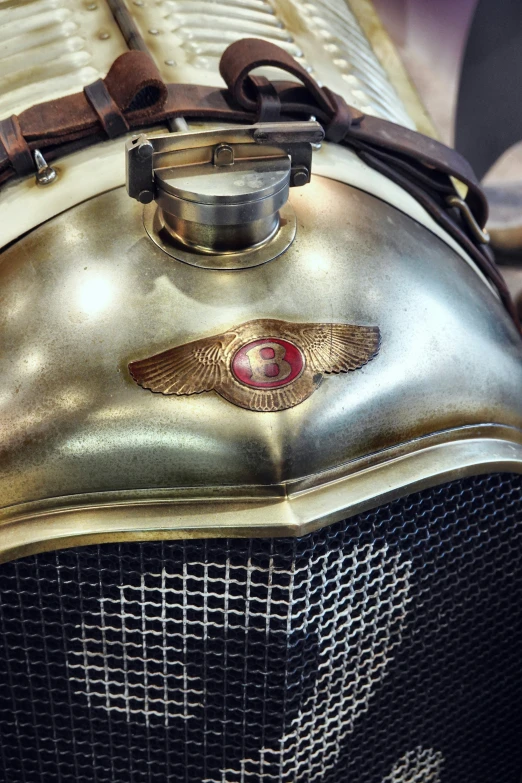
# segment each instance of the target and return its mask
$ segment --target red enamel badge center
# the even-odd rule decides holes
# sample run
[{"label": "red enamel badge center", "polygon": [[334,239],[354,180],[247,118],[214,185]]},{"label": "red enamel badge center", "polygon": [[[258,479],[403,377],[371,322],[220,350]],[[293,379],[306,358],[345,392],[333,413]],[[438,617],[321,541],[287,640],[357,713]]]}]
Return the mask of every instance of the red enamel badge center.
[{"label": "red enamel badge center", "polygon": [[231,367],[233,374],[239,382],[253,388],[262,389],[272,389],[287,385],[296,379],[301,373],[304,367],[304,358],[300,350],[291,342],[278,338],[267,337],[251,341],[240,348],[232,358]]}]

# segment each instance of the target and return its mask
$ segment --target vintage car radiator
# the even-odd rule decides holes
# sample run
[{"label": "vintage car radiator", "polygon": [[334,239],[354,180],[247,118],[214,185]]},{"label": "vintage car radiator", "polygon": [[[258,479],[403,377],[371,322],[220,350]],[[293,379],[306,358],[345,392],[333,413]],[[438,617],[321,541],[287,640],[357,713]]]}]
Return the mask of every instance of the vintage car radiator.
[{"label": "vintage car radiator", "polygon": [[363,783],[435,783],[439,781],[517,781],[521,769],[519,636],[521,631],[522,573],[522,478],[504,473],[459,480],[411,495],[298,539],[221,539],[92,545],[22,558],[1,567],[0,723],[3,779],[7,781],[193,781],[359,781]]},{"label": "vintage car radiator", "polygon": [[[189,137],[159,129],[137,139],[115,139],[68,155],[38,174],[0,187],[0,757],[0,783],[517,783],[522,771],[522,344],[495,291],[462,247],[405,191],[340,144],[314,142],[312,182],[296,167],[289,203],[281,197],[290,165],[311,146],[316,124],[306,121],[274,130],[189,121]],[[106,73],[112,60],[132,44],[150,50],[165,80],[219,86],[218,60],[229,43],[248,36],[275,43],[360,111],[429,133],[433,130],[367,0],[179,0],[89,3],[38,1],[0,5],[1,117],[76,91]],[[160,167],[160,155],[193,154],[204,130],[210,152],[197,166],[214,166],[223,184],[207,189]],[[214,204],[235,208],[249,188],[282,210],[261,216],[229,233],[206,219]],[[232,185],[226,175],[247,142],[257,151],[255,177],[245,161]],[[155,185],[143,191],[141,167],[153,148]],[[256,148],[258,131],[275,139],[269,163]],[[188,130],[179,120],[169,130]]]}]

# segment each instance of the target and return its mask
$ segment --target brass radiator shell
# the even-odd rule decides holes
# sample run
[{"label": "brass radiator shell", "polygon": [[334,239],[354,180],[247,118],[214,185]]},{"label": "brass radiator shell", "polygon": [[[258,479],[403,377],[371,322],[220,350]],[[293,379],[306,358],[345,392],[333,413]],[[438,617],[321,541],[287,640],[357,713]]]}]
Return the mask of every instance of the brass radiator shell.
[{"label": "brass radiator shell", "polygon": [[[310,185],[290,196],[298,221],[298,235],[288,251],[269,264],[236,272],[197,269],[170,258],[148,240],[142,227],[141,210],[120,188],[76,207],[40,227],[4,251],[0,272],[2,294],[3,463],[1,555],[4,559],[34,551],[96,541],[201,536],[298,535],[412,490],[466,474],[501,470],[522,471],[521,422],[522,351],[518,335],[494,293],[471,266],[417,222],[371,195],[324,177],[315,177]],[[273,413],[246,411],[209,392],[187,396],[154,394],[134,384],[127,367],[130,361],[256,318],[379,325],[383,339],[379,355],[357,372],[327,376],[309,399],[294,408]]]}]

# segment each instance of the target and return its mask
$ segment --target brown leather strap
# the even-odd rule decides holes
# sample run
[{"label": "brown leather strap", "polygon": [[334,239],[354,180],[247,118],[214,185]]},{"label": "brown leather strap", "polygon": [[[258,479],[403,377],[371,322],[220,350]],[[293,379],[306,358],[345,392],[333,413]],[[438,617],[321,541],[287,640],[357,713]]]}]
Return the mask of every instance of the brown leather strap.
[{"label": "brown leather strap", "polygon": [[123,114],[111,96],[103,80],[104,79],[100,79],[92,84],[85,87],[84,92],[90,104],[96,112],[107,135],[111,139],[124,134],[129,131],[129,126]]},{"label": "brown leather strap", "polygon": [[324,87],[323,90],[329,97],[334,109],[334,112],[325,129],[325,139],[334,143],[341,143],[350,132],[352,126],[360,124],[365,119],[364,115],[348,105],[343,98]]},{"label": "brown leather strap", "polygon": [[[256,39],[244,39],[229,46],[221,58],[220,71],[237,103],[254,112],[256,105],[255,86],[249,75],[252,70],[260,66],[270,66],[287,72],[300,79],[308,94],[306,101],[312,112],[325,126],[327,139],[345,143],[355,147],[360,143],[366,143],[403,156],[425,174],[428,166],[435,178],[441,174],[454,176],[468,187],[467,201],[480,226],[484,226],[487,219],[487,203],[482,190],[468,162],[455,151],[430,138],[404,127],[376,117],[362,115],[359,111],[346,105],[343,99],[326,88],[320,88],[311,76],[288,54],[274,44]],[[292,108],[285,105],[285,95],[280,95],[283,114]],[[288,100],[295,103],[295,96],[287,95]],[[319,112],[313,111],[314,103]],[[303,103],[303,95],[298,102]]]},{"label": "brown leather strap", "polygon": [[281,102],[275,88],[267,78],[262,76],[257,75],[250,77],[257,91],[257,104],[256,108],[257,122],[276,122],[280,119],[281,109]]},{"label": "brown leather strap", "polygon": [[[324,125],[327,140],[349,146],[369,165],[396,182],[420,202],[434,219],[468,251],[484,274],[495,284],[506,307],[519,327],[517,314],[507,288],[490,252],[462,218],[461,212],[447,205],[448,196],[455,195],[454,177],[467,187],[466,203],[477,225],[483,229],[488,215],[485,196],[470,166],[459,154],[436,141],[402,126],[364,114],[346,104],[342,97],[319,85],[291,56],[273,44],[255,39],[244,39],[229,46],[221,60],[220,71],[228,86],[226,90],[190,85],[164,85],[155,66],[146,54],[136,51],[126,53],[117,59],[103,82],[98,82],[84,93],[69,96],[34,107],[0,124],[0,184],[15,174],[22,176],[32,170],[31,150],[42,148],[48,161],[122,132],[123,123],[134,130],[180,116],[187,118],[250,123],[261,120],[266,121],[315,118]],[[301,80],[271,82],[250,72],[261,65],[275,67]]]},{"label": "brown leather strap", "polygon": [[[0,122],[0,142],[3,148],[3,154],[17,176],[25,176],[35,171],[35,166],[31,152],[21,130],[18,116],[14,115],[1,121]],[[2,154],[0,151],[0,160]]]},{"label": "brown leather strap", "polygon": [[[477,242],[454,209],[448,207],[445,200],[456,191],[450,176],[467,185],[466,202],[479,227],[483,228],[487,222],[488,210],[486,198],[468,162],[456,152],[432,139],[398,125],[375,117],[365,116],[345,103],[344,99],[326,88],[319,88],[310,75],[287,54],[273,44],[246,39],[230,46],[222,57],[220,70],[237,102],[246,108],[253,106],[255,97],[255,80],[249,76],[251,70],[262,65],[277,67],[301,79],[319,110],[312,113],[324,124],[328,140],[350,146],[371,166],[399,184],[419,201],[436,221],[467,250],[483,273],[494,283],[506,308],[519,328],[518,315],[503,277],[495,264],[493,255],[486,245]],[[284,100],[285,91],[279,89],[283,114],[291,109]],[[321,116],[324,111],[328,114],[326,120]],[[303,96],[298,101],[302,107]]]},{"label": "brown leather strap", "polygon": [[[168,90],[151,58],[142,52],[134,51],[123,54],[117,58],[103,82],[110,99],[110,104],[106,111],[101,105],[95,109],[84,91],[32,107],[21,113],[18,118],[9,118],[10,122],[18,123],[20,133],[9,149],[4,142],[0,147],[0,184],[15,175],[26,175],[32,171],[28,166],[27,150],[41,149],[48,163],[72,151],[106,139],[108,134],[100,114],[108,116],[114,103],[114,112],[121,114],[130,129],[151,125],[164,119]],[[25,141],[26,164],[20,174],[14,164],[13,153],[21,149],[21,140]],[[95,89],[95,103],[100,94],[99,89]]]},{"label": "brown leather strap", "polygon": [[255,112],[257,105],[257,96],[249,73],[256,68],[269,66],[281,69],[291,74],[299,79],[308,91],[312,101],[329,117],[333,112],[334,108],[330,103],[327,96],[321,89],[310,75],[294,58],[279,47],[259,39],[245,38],[229,46],[222,55],[220,63],[220,72],[230,91],[235,102],[248,111]]},{"label": "brown leather strap", "polygon": [[409,192],[444,229],[468,252],[484,275],[494,284],[506,309],[519,329],[520,325],[517,311],[510,294],[506,283],[496,264],[492,251],[485,245],[477,245],[455,218],[449,210],[443,209],[428,191],[410,180],[400,172],[397,168],[387,165],[383,159],[365,151],[361,151],[360,156],[368,165],[377,170]]}]

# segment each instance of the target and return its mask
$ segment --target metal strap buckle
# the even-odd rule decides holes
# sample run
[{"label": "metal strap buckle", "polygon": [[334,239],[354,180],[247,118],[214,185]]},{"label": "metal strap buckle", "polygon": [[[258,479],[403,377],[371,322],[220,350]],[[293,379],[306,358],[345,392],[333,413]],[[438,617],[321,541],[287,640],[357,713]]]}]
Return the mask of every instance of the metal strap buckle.
[{"label": "metal strap buckle", "polygon": [[480,227],[476,220],[467,203],[458,195],[449,195],[446,199],[446,203],[451,207],[458,208],[463,218],[474,237],[480,244],[489,244],[490,240],[490,236],[487,230]]}]

